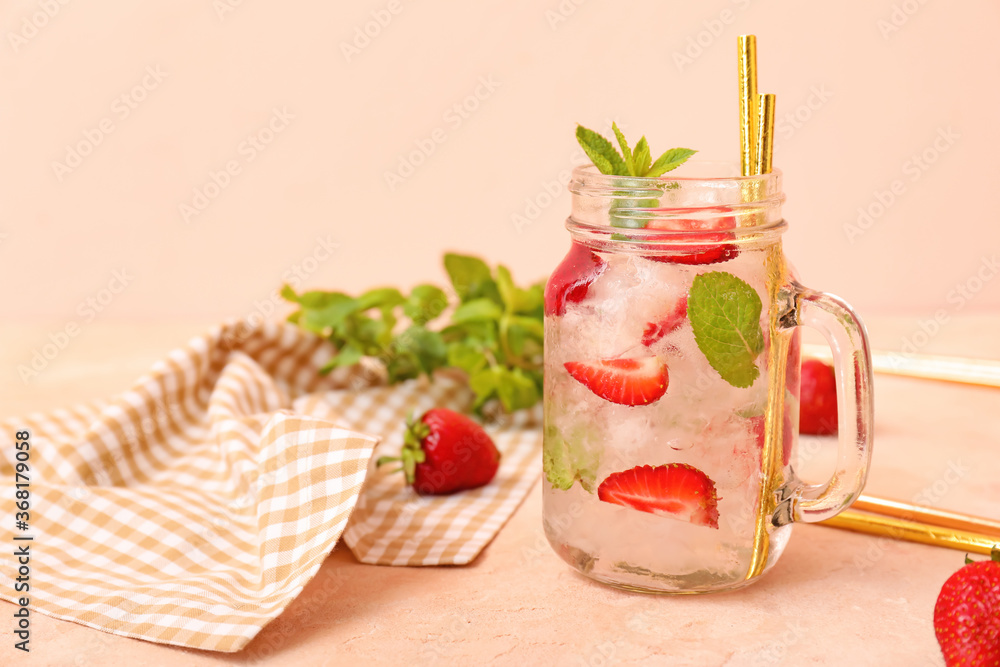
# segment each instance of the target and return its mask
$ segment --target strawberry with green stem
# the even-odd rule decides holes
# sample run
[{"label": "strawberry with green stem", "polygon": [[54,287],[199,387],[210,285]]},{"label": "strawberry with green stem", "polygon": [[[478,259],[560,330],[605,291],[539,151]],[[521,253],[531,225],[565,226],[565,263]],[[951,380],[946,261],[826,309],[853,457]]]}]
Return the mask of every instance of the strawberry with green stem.
[{"label": "strawberry with green stem", "polygon": [[420,495],[443,495],[483,486],[491,481],[498,470],[501,456],[491,438],[479,424],[466,416],[444,408],[435,408],[426,412],[418,419],[410,421],[407,425],[402,448],[399,457],[383,456],[375,462],[378,467],[393,462],[400,462],[407,482]]},{"label": "strawberry with green stem", "polygon": [[1000,665],[1000,547],[994,546],[991,552],[991,560],[975,562],[966,557],[966,565],[951,576],[942,587],[934,608],[934,631],[948,667],[967,666],[971,667]]}]

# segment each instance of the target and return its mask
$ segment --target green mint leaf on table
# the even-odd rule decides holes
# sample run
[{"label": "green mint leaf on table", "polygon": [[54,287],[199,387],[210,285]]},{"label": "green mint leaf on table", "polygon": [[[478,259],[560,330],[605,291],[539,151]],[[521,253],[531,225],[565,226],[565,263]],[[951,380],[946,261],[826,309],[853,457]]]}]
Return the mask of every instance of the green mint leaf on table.
[{"label": "green mint leaf on table", "polygon": [[489,361],[484,351],[484,345],[473,342],[459,340],[449,345],[447,362],[449,366],[461,369],[471,376],[486,367]]},{"label": "green mint leaf on table", "polygon": [[697,151],[684,148],[675,148],[667,151],[651,164],[651,154],[645,136],[640,139],[634,150],[630,150],[627,140],[614,122],[612,127],[622,152],[620,155],[610,141],[598,133],[578,124],[575,136],[584,151],[601,173],[629,177],[657,177],[680,166]]},{"label": "green mint leaf on table", "polygon": [[451,253],[447,253],[444,258],[445,267],[450,279],[454,290],[462,302],[482,297],[489,298],[499,305],[503,303],[496,283],[492,277],[492,273],[488,265],[479,258]]},{"label": "green mint leaf on table", "polygon": [[689,293],[688,312],[697,344],[711,365],[723,379],[735,387],[744,388],[751,386],[760,373],[755,361],[763,350],[764,342],[760,321],[762,302],[756,291],[743,280],[727,272],[711,272],[696,276]]},{"label": "green mint leaf on table", "polygon": [[357,300],[357,309],[363,311],[373,308],[382,308],[393,307],[401,304],[406,301],[398,289],[392,288],[377,288],[364,292]]},{"label": "green mint leaf on table", "polygon": [[403,313],[416,324],[425,324],[441,315],[448,305],[448,298],[443,290],[433,285],[423,284],[414,288],[403,306]]},{"label": "green mint leaf on table", "polygon": [[478,298],[463,303],[457,307],[452,316],[452,322],[461,323],[477,320],[497,320],[502,316],[503,312],[502,308],[489,298]]},{"label": "green mint leaf on table", "polygon": [[463,342],[473,342],[487,349],[493,349],[497,344],[499,335],[495,321],[485,320],[470,320],[455,324],[448,325],[441,330],[442,335],[447,343],[452,344]]},{"label": "green mint leaf on table", "polygon": [[[329,339],[337,351],[321,373],[358,363],[362,358],[372,358],[384,365],[390,384],[431,374],[445,367],[465,372],[476,398],[474,409],[481,411],[488,402],[498,402],[507,413],[538,404],[543,384],[542,373],[544,283],[537,283],[524,288],[517,286],[507,267],[499,266],[494,270],[477,257],[448,253],[443,259],[455,296],[434,285],[421,283],[407,295],[392,287],[375,288],[355,297],[339,292],[308,291],[298,294],[286,284],[280,293],[299,308],[288,317],[289,321]],[[442,324],[446,312],[452,315]]]},{"label": "green mint leaf on table", "polygon": [[534,379],[526,372],[519,368],[502,367],[497,367],[499,376],[497,390],[501,403],[507,412],[513,412],[520,409],[528,408],[536,404],[540,399],[540,388]]},{"label": "green mint leaf on table", "polygon": [[413,324],[402,332],[392,343],[385,358],[386,367],[390,383],[418,377],[423,374],[429,375],[446,363],[448,351],[440,333],[435,331],[431,331],[420,325]]},{"label": "green mint leaf on table", "polygon": [[297,295],[291,287],[287,284],[282,287],[281,296],[287,300],[292,301],[306,307],[314,309],[321,309],[332,303],[342,296],[347,296],[336,293],[317,291],[310,291]]},{"label": "green mint leaf on table", "polygon": [[470,386],[476,396],[475,407],[482,406],[485,402],[494,396],[498,397],[506,412],[511,412],[530,407],[536,404],[540,398],[540,389],[535,379],[519,368],[509,368],[501,366],[486,367],[470,376]]}]

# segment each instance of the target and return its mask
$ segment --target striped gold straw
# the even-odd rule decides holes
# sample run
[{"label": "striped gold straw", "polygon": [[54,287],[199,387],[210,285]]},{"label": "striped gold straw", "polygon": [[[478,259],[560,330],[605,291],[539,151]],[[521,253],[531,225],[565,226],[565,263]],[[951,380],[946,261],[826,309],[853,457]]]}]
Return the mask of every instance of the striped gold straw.
[{"label": "striped gold straw", "polygon": [[993,520],[913,505],[897,501],[861,496],[850,509],[820,523],[827,526],[900,540],[909,541],[986,555],[1000,543],[1000,523]]},{"label": "striped gold straw", "polygon": [[755,151],[757,142],[757,134],[756,127],[758,114],[757,107],[756,37],[752,35],[739,35],[738,40],[738,75],[739,95],[741,171],[742,176],[754,175],[757,162]]},{"label": "striped gold straw", "polygon": [[904,502],[862,495],[852,504],[852,508],[860,511],[873,512],[906,520],[920,522],[967,532],[978,532],[989,533],[1000,539],[1000,521],[905,503]]},{"label": "striped gold straw", "polygon": [[755,152],[755,165],[754,174],[767,174],[772,172],[774,122],[775,104],[776,99],[774,94],[757,95],[758,103],[758,109],[756,125]]},{"label": "striped gold straw", "polygon": [[[740,128],[740,163],[741,175],[745,177],[770,173],[772,164],[774,95],[758,96],[757,89],[756,41],[755,35],[740,35],[738,39],[738,73]],[[774,473],[780,461],[780,454],[776,454],[774,446],[769,446],[761,462],[761,474],[769,482],[761,485],[758,501],[760,509],[755,527],[754,543],[746,578],[750,579],[762,573],[767,566],[770,541],[766,518],[772,514],[773,509],[774,485],[780,483],[780,476]],[[743,202],[753,202],[761,199],[763,179],[749,179],[741,184],[741,196]],[[780,415],[784,392],[775,385],[774,390],[780,392],[775,396],[769,396],[769,403],[775,413]],[[773,346],[771,352],[776,357],[780,348]],[[765,428],[770,434],[776,427],[772,424]]]},{"label": "striped gold straw", "polygon": [[[929,508],[870,496],[860,496],[850,508],[821,523],[832,527],[988,555],[1000,542],[1000,521]],[[757,94],[756,36],[742,34],[738,39],[738,59],[740,130],[740,163],[742,176],[763,175],[772,171],[775,98],[773,94]],[[1000,362],[915,355],[906,356],[883,353],[872,353],[874,371],[951,381],[1000,386]],[[754,562],[759,561],[766,550],[758,530],[754,550]],[[803,352],[828,359],[831,352],[814,346],[803,346]],[[756,562],[757,568],[752,564],[749,576],[754,575],[761,564]]]}]

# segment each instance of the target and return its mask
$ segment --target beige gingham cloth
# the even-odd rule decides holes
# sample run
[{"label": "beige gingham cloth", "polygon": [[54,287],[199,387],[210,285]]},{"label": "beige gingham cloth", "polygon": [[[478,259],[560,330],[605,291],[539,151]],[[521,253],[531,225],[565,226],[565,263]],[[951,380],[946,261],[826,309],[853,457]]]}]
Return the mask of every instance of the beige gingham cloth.
[{"label": "beige gingham cloth", "polygon": [[[373,449],[381,439],[384,453],[399,452],[406,417],[434,406],[461,409],[469,404],[468,389],[454,380],[412,381],[394,387],[370,386],[360,369],[341,369],[325,379],[316,373],[334,352],[326,341],[286,324],[266,324],[252,329],[236,323],[220,327],[168,355],[128,391],[109,401],[0,421],[0,487],[14,489],[15,431],[30,430],[31,507],[28,531],[16,530],[13,501],[0,505],[0,537],[10,546],[14,535],[33,536],[31,544],[30,609],[120,635],[194,648],[232,652],[239,650],[298,595],[342,536],[361,562],[391,565],[467,564],[483,549],[521,502],[539,475],[541,439],[534,414],[489,430],[503,456],[497,477],[486,487],[445,497],[420,497],[405,486],[401,476],[374,470]],[[0,598],[14,602],[15,551],[9,547],[0,553]]]}]

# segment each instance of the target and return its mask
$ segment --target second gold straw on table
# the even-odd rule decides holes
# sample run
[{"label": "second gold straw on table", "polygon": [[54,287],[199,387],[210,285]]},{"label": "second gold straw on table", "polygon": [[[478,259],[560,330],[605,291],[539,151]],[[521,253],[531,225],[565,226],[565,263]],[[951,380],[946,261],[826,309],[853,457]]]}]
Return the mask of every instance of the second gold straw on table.
[{"label": "second gold straw on table", "polygon": [[757,91],[756,36],[752,35],[740,35],[738,39],[739,97],[740,125],[740,160],[742,177],[770,173],[772,168],[775,96],[771,94],[759,95]]}]

